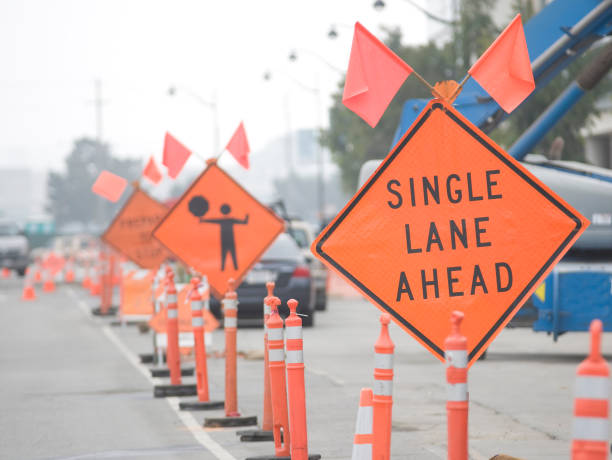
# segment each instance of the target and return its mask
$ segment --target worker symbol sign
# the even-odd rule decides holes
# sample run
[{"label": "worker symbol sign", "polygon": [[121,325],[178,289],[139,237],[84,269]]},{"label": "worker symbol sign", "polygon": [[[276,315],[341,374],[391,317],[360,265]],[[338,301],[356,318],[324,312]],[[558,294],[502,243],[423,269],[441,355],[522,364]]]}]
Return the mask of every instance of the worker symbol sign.
[{"label": "worker symbol sign", "polygon": [[444,360],[443,343],[449,332],[449,319],[453,309],[465,312],[462,330],[468,341],[469,363],[473,363],[518,310],[588,225],[588,221],[536,178],[448,104],[439,100],[433,100],[358,192],[313,243],[312,252],[327,265],[343,276],[381,309],[390,313],[396,322],[440,359]]},{"label": "worker symbol sign", "polygon": [[268,208],[259,202],[214,163],[210,163],[156,228],[152,234],[184,263],[207,277],[212,291],[220,299],[227,290],[227,283],[230,278],[240,281],[267,248],[284,229],[284,222]]},{"label": "worker symbol sign", "polygon": [[126,203],[113,220],[101,238],[105,242],[143,268],[156,269],[169,255],[168,251],[152,237],[151,232],[167,212],[167,207],[160,203],[137,187]]}]

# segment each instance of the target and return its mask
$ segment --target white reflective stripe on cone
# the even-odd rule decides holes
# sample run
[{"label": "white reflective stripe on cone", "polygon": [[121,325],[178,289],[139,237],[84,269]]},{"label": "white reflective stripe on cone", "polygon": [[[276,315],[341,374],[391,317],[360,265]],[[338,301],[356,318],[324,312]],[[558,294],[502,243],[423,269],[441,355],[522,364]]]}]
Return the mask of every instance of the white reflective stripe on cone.
[{"label": "white reflective stripe on cone", "polygon": [[373,389],[373,395],[389,396],[393,395],[392,394],[392,390],[393,384],[392,380],[381,380],[375,379]]},{"label": "white reflective stripe on cone", "polygon": [[173,308],[169,308],[168,310],[167,308],[167,317],[170,318],[177,318],[178,316],[178,310]]},{"label": "white reflective stripe on cone", "polygon": [[237,326],[237,318],[235,317],[225,317],[224,320],[224,327],[227,328],[236,328]]},{"label": "white reflective stripe on cone", "polygon": [[283,340],[283,329],[281,328],[269,328],[268,331],[268,339],[269,341],[274,340]]},{"label": "white reflective stripe on cone", "polygon": [[285,332],[287,340],[288,339],[302,339],[302,327],[300,326],[289,326],[285,328],[286,332]]},{"label": "white reflective stripe on cone", "polygon": [[166,298],[167,303],[176,303],[177,301],[177,295],[175,294],[168,294],[167,293]]},{"label": "white reflective stripe on cone", "polygon": [[588,417],[574,417],[573,424],[573,440],[598,441],[602,441],[607,442],[609,434],[609,422],[606,418]]},{"label": "white reflective stripe on cone", "polygon": [[358,411],[358,415],[356,423],[355,434],[373,434],[373,406],[366,406],[364,407],[359,407]]},{"label": "white reflective stripe on cone", "polygon": [[199,316],[196,316],[192,318],[192,326],[195,327],[201,327],[205,324],[204,323],[203,317]]},{"label": "white reflective stripe on cone", "polygon": [[237,309],[237,304],[238,304],[237,300],[233,299],[224,299],[223,302],[223,307],[226,309]]},{"label": "white reflective stripe on cone", "polygon": [[296,363],[303,363],[303,350],[287,350],[286,355],[286,362],[291,364]]},{"label": "white reflective stripe on cone", "polygon": [[271,309],[269,305],[265,304],[264,305],[264,315],[269,315],[271,313]]},{"label": "white reflective stripe on cone", "polygon": [[353,449],[352,453],[351,460],[372,460],[372,444],[353,444]]},{"label": "white reflective stripe on cone", "polygon": [[192,300],[191,303],[191,310],[195,310],[197,311],[202,310],[202,303],[204,303],[200,300]]},{"label": "white reflective stripe on cone", "polygon": [[451,365],[456,368],[463,368],[467,367],[468,357],[466,350],[445,350],[445,356],[447,365]]},{"label": "white reflective stripe on cone", "polygon": [[377,369],[393,369],[393,354],[376,353],[375,356],[375,366],[373,366]]},{"label": "white reflective stripe on cone", "polygon": [[269,362],[275,362],[284,361],[285,357],[284,350],[282,349],[269,349],[268,352],[268,356]]},{"label": "white reflective stripe on cone", "polygon": [[468,392],[467,383],[457,383],[455,384],[447,384],[447,401],[453,401],[457,402],[462,401],[468,401]]},{"label": "white reflective stripe on cone", "polygon": [[601,376],[576,376],[575,398],[598,399],[609,399],[610,378]]}]

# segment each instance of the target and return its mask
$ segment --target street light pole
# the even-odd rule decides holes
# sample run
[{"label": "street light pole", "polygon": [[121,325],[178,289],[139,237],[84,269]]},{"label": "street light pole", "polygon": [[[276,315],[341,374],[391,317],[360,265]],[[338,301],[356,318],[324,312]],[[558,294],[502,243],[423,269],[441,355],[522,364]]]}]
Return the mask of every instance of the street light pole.
[{"label": "street light pole", "polygon": [[189,88],[182,86],[178,87],[173,85],[168,88],[168,95],[173,97],[176,93],[178,88],[183,92],[190,96],[199,103],[212,111],[213,119],[213,155],[218,155],[220,152],[220,145],[218,108],[216,92],[213,93],[212,100],[208,100],[200,96],[200,95]]}]

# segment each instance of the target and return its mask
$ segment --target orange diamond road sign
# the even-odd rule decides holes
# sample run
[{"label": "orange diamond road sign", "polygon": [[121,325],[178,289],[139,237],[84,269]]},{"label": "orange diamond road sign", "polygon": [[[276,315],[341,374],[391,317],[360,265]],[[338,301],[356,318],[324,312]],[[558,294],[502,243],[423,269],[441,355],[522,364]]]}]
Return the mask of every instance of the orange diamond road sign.
[{"label": "orange diamond road sign", "polygon": [[142,268],[156,269],[169,255],[166,249],[152,237],[151,233],[160,220],[168,211],[166,207],[151,197],[139,188],[136,188],[123,207],[116,216],[102,236],[102,240],[114,248]]},{"label": "orange diamond road sign", "polygon": [[284,221],[253,197],[212,161],[206,168],[153,231],[153,235],[184,263],[207,277],[211,291],[220,299],[227,290],[229,278],[233,278],[238,283],[267,248],[284,229]]},{"label": "orange diamond road sign", "polygon": [[327,265],[339,273],[419,341],[440,360],[444,360],[443,343],[449,332],[449,319],[453,309],[465,312],[462,330],[468,341],[469,363],[473,363],[508,322],[588,225],[588,221],[535,177],[447,103],[435,100],[430,102],[407,132],[363,186],[313,243],[311,251]]}]

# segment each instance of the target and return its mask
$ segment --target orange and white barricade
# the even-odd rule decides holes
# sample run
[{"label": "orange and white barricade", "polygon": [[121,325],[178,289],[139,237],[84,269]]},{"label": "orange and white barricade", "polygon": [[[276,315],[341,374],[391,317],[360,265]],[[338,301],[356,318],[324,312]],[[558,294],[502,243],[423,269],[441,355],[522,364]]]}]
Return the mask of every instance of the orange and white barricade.
[{"label": "orange and white barricade", "polygon": [[373,428],[373,393],[371,388],[362,388],[360,394],[359,407],[357,417],[352,453],[351,460],[372,460]]},{"label": "orange and white barricade", "polygon": [[609,395],[610,381],[609,366],[601,354],[601,337],[603,329],[602,322],[597,319],[592,321],[590,327],[591,343],[589,356],[577,367],[576,378],[571,456],[572,460],[607,460],[609,453]]},{"label": "orange and white barricade", "polygon": [[462,312],[454,311],[451,316],[451,332],[444,342],[445,349],[447,388],[447,428],[448,460],[468,460],[468,398],[467,379],[468,369],[467,338],[460,333],[460,326],[464,316]]},{"label": "orange and white barricade", "polygon": [[391,318],[386,312],[380,316],[381,328],[380,334],[375,344],[375,361],[373,399],[373,421],[374,425],[373,436],[373,458],[376,460],[388,460],[390,457],[390,452],[392,421],[392,409],[393,401],[392,397],[393,379],[393,367],[394,345],[389,335],[388,328]]}]

